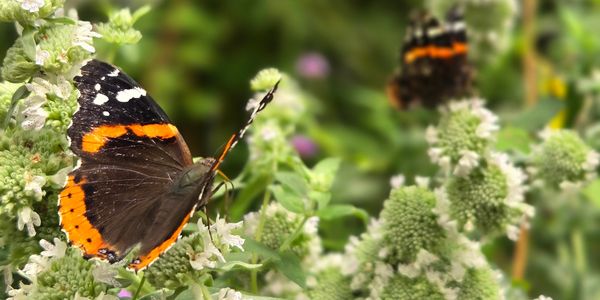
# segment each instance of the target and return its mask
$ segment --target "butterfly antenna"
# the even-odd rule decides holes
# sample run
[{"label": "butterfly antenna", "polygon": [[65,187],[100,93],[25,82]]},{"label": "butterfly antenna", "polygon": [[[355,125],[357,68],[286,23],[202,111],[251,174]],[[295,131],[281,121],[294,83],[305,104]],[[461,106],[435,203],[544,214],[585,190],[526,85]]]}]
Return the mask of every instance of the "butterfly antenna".
[{"label": "butterfly antenna", "polygon": [[234,148],[239,140],[243,138],[244,134],[253,122],[258,113],[264,109],[272,100],[280,82],[280,80],[278,80],[271,90],[269,90],[265,96],[261,99],[252,112],[252,113],[245,124],[241,129],[231,136],[218,158],[213,165],[211,169],[213,171],[217,170],[220,165],[229,152]]}]

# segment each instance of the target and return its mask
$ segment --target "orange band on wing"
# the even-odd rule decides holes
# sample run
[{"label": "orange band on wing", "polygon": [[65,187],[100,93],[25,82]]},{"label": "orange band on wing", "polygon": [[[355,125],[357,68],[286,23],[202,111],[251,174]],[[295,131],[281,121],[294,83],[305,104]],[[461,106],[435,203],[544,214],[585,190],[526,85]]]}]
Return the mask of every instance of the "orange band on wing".
[{"label": "orange band on wing", "polygon": [[177,128],[171,124],[150,124],[146,125],[136,124],[130,125],[103,125],[95,128],[90,132],[85,134],[82,139],[82,151],[90,153],[97,153],[110,139],[117,138],[131,132],[138,136],[142,137],[166,139],[177,136],[178,132]]},{"label": "orange band on wing", "polygon": [[134,259],[134,261],[128,265],[128,268],[136,272],[140,270],[145,268],[157,259],[160,255],[166,251],[176,242],[184,227],[187,223],[192,213],[190,213],[184,218],[182,222],[169,238],[153,249],[147,254]]},{"label": "orange band on wing", "polygon": [[59,207],[59,212],[61,219],[61,225],[64,231],[68,232],[68,238],[72,244],[82,249],[87,256],[92,256],[104,258],[106,257],[100,253],[100,249],[107,249],[113,251],[113,247],[105,242],[99,232],[89,221],[85,215],[86,211],[85,200],[85,194],[82,185],[86,183],[85,178],[76,183],[72,175],[68,177],[67,184],[60,194]]},{"label": "orange band on wing", "polygon": [[410,63],[416,59],[424,57],[439,58],[443,59],[467,53],[468,49],[468,45],[464,43],[458,42],[454,42],[451,47],[428,46],[420,47],[413,49],[406,53],[404,58],[406,63]]}]

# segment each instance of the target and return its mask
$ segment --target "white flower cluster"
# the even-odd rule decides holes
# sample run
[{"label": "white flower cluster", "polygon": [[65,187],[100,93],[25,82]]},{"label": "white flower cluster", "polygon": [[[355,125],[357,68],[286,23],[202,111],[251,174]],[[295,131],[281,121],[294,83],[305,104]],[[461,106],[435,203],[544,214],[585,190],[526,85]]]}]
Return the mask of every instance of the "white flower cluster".
[{"label": "white flower cluster", "polygon": [[480,160],[485,153],[488,144],[494,137],[495,132],[499,130],[498,117],[490,111],[484,107],[484,100],[477,98],[451,102],[445,107],[441,108],[442,116],[442,120],[438,128],[429,125],[426,131],[426,139],[430,146],[428,153],[432,161],[437,164],[446,172],[452,172],[454,175],[463,177],[469,174],[470,171],[479,165]]},{"label": "white flower cluster", "polygon": [[203,224],[201,218],[197,224],[199,229],[199,233],[203,240],[204,249],[200,252],[190,254],[190,264],[194,269],[199,270],[207,268],[215,268],[218,262],[225,262],[225,259],[221,251],[229,251],[233,248],[238,248],[239,250],[244,251],[243,246],[245,240],[238,235],[231,232],[242,227],[242,222],[234,223],[227,223],[225,219],[217,217],[214,224],[209,227]]}]

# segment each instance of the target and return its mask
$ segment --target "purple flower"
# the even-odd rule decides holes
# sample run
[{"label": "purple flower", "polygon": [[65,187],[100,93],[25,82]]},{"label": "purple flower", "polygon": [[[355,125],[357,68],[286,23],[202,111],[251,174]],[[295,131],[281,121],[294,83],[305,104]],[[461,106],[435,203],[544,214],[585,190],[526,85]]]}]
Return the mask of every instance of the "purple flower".
[{"label": "purple flower", "polygon": [[293,146],[302,158],[309,158],[317,154],[318,150],[318,148],[316,144],[309,138],[305,136],[301,135],[297,135],[292,138],[291,142]]},{"label": "purple flower", "polygon": [[296,66],[297,72],[303,77],[311,79],[320,79],[325,77],[329,74],[330,68],[327,58],[320,53],[316,52],[309,52],[300,56],[297,61]]},{"label": "purple flower", "polygon": [[131,292],[126,289],[121,289],[117,295],[120,299],[129,299],[133,296]]}]

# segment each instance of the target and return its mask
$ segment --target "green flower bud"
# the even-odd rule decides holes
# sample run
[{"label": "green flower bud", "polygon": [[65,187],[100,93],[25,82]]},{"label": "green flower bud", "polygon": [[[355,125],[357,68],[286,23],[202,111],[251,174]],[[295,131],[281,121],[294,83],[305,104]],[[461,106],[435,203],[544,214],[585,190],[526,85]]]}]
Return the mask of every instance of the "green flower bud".
[{"label": "green flower bud", "polygon": [[533,208],[523,202],[526,188],[523,184],[525,176],[521,170],[513,166],[506,155],[497,153],[492,153],[481,166],[475,169],[465,177],[452,177],[446,185],[446,194],[450,203],[450,213],[459,223],[462,227],[468,231],[476,229],[483,234],[493,234],[505,231],[510,239],[516,239],[519,231],[518,227],[526,218],[533,216]]},{"label": "green flower bud", "polygon": [[422,276],[413,279],[400,275],[395,275],[385,284],[382,290],[381,297],[377,299],[402,300],[422,299],[441,300],[445,300],[444,296],[435,285],[428,281],[426,277]]},{"label": "green flower bud", "polygon": [[11,48],[9,48],[2,64],[1,73],[2,77],[7,81],[15,83],[23,82],[30,78],[35,72],[39,70],[39,66],[36,65],[32,58],[27,55],[24,49],[23,42],[23,37],[19,37],[15,42]]},{"label": "green flower bud", "polygon": [[484,156],[494,137],[494,133],[498,130],[497,120],[497,116],[483,106],[483,101],[479,99],[470,99],[457,102],[452,102],[442,110],[442,115],[437,128],[430,127],[427,129],[426,138],[431,147],[428,153],[433,162],[437,163],[446,171],[453,171],[454,175],[464,176],[477,166],[481,157]]},{"label": "green flower bud", "polygon": [[49,191],[56,191],[56,187],[52,189],[47,182],[47,177],[56,174],[59,170],[73,165],[73,160],[71,156],[64,152],[66,145],[66,139],[64,133],[58,134],[52,130],[44,129],[37,131],[24,131],[18,128],[8,128],[0,138],[0,217],[12,220],[18,215],[23,222],[28,223],[27,215],[21,216],[19,213],[25,209],[29,209],[36,203],[42,201],[44,195]]},{"label": "green flower bud", "polygon": [[68,255],[51,261],[49,268],[38,274],[33,290],[27,295],[33,299],[69,299],[74,298],[76,294],[82,297],[94,298],[107,290],[107,285],[96,281],[92,273],[94,267],[93,263],[82,258],[80,254],[72,250]]},{"label": "green flower bud", "polygon": [[388,261],[394,264],[400,262],[410,262],[414,260],[418,252],[422,249],[435,253],[445,236],[444,230],[437,222],[438,216],[432,211],[436,204],[436,197],[432,192],[424,188],[411,186],[393,189],[388,200],[384,201],[384,207],[381,213],[381,218],[383,225],[383,247],[389,251],[389,256]]},{"label": "green flower bud", "polygon": [[164,254],[145,271],[145,276],[152,285],[157,288],[168,288],[174,290],[182,286],[186,285],[189,278],[197,276],[200,272],[194,270],[190,264],[190,255],[195,252],[202,252],[202,238],[197,234],[180,239],[169,251]]},{"label": "green flower bud", "polygon": [[270,90],[278,81],[282,79],[283,75],[277,69],[273,68],[269,68],[260,71],[251,81],[250,84],[252,90],[257,92],[262,91]]},{"label": "green flower bud", "polygon": [[[278,250],[283,244],[296,230],[302,223],[302,216],[289,212],[278,203],[274,202],[267,207],[263,224],[261,236],[259,241],[268,247],[274,250]],[[299,258],[305,258],[319,253],[315,253],[320,251],[320,241],[316,235],[317,225],[318,219],[312,218],[305,223],[302,231],[290,244],[290,250],[294,252]],[[254,236],[258,227],[260,212],[252,213],[245,215],[244,224],[245,231],[248,236]]]},{"label": "green flower bud", "polygon": [[12,0],[4,0],[0,2],[0,21],[5,22],[11,22],[16,21],[22,23],[28,23],[32,24],[36,20],[48,17],[57,9],[63,6],[65,0],[24,0],[20,1]]},{"label": "green flower bud", "polygon": [[320,300],[337,300],[352,299],[353,297],[350,287],[350,280],[341,274],[339,268],[331,267],[320,272],[314,279],[316,285],[308,289],[307,295],[309,299]]},{"label": "green flower bud", "polygon": [[43,68],[46,72],[58,74],[64,74],[68,80],[79,71],[80,63],[85,60],[90,58],[95,51],[93,44],[93,38],[101,36],[92,30],[92,26],[89,22],[77,21],[76,24],[65,24],[42,27],[36,35],[36,43],[37,43],[35,63]]},{"label": "green flower bud", "polygon": [[133,16],[128,8],[117,11],[110,14],[108,23],[102,23],[97,25],[97,29],[105,41],[116,44],[135,44],[142,38],[141,32],[133,28],[134,23],[142,16],[146,14],[150,10],[149,6],[145,6],[137,10]]},{"label": "green flower bud", "polygon": [[497,300],[502,299],[500,286],[498,282],[496,274],[489,268],[472,268],[467,271],[460,285],[459,290],[458,299],[465,300],[484,300],[482,299]]},{"label": "green flower bud", "polygon": [[566,188],[573,185],[579,185],[590,179],[594,178],[599,161],[599,157],[598,153],[585,144],[578,134],[569,130],[562,130],[552,131],[548,130],[542,133],[544,140],[542,144],[536,149],[532,155],[532,172],[536,178],[540,179],[551,187],[556,188]]}]

